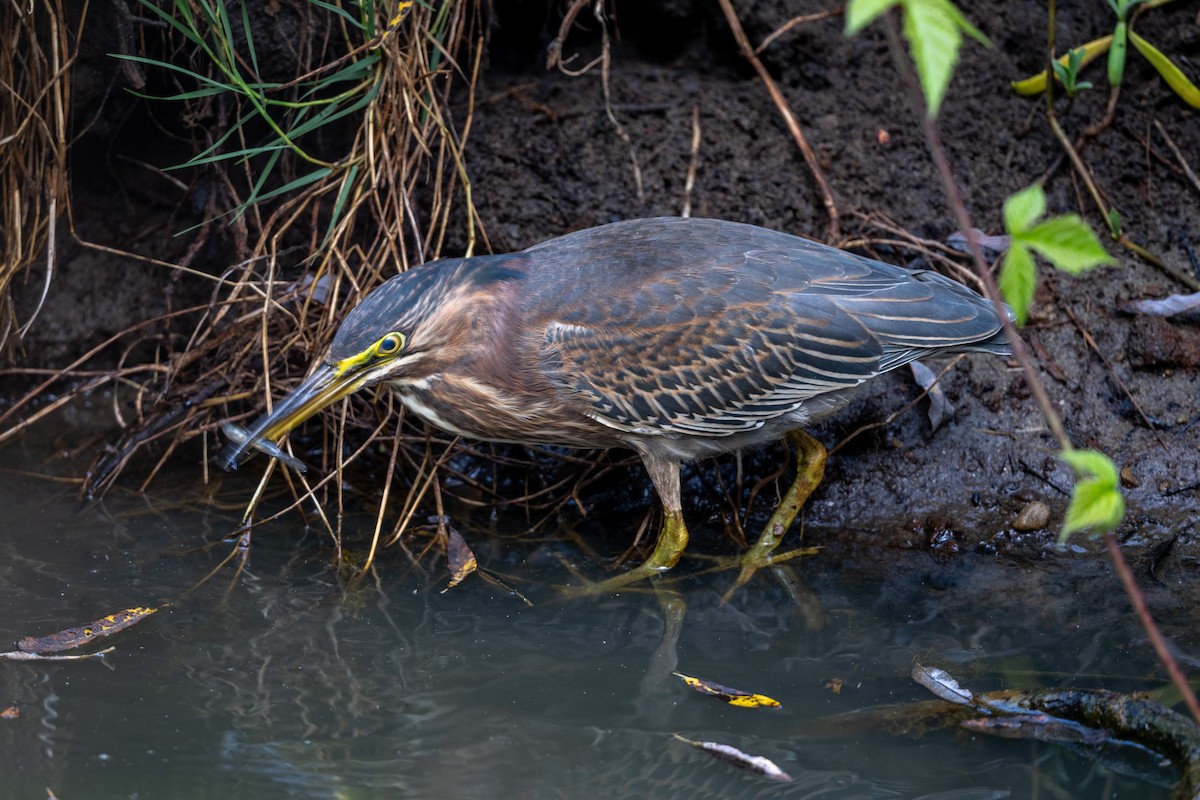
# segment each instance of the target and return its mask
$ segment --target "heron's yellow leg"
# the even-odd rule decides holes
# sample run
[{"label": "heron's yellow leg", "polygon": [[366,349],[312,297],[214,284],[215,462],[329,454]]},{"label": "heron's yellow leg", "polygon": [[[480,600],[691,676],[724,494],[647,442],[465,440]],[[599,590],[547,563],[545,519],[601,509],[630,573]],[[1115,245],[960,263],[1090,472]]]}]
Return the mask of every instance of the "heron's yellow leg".
[{"label": "heron's yellow leg", "polygon": [[758,569],[815,552],[813,548],[802,548],[779,554],[774,553],[802,507],[823,478],[827,454],[825,447],[813,437],[802,431],[797,430],[789,433],[788,437],[796,451],[797,475],[773,513],[758,540],[741,558],[739,576],[724,597],[727,601],[736,590],[748,582]]},{"label": "heron's yellow leg", "polygon": [[690,537],[680,509],[664,508],[664,520],[654,550],[644,563],[625,572],[597,582],[588,582],[580,587],[570,587],[566,590],[568,595],[589,595],[602,594],[620,590],[640,581],[662,574],[676,565],[685,550]]}]

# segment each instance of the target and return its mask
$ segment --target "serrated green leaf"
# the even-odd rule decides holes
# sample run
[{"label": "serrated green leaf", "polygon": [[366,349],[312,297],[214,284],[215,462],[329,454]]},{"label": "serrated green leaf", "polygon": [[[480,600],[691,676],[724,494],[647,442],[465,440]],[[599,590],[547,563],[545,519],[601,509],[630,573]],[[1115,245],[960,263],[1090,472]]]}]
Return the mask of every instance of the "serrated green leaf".
[{"label": "serrated green leaf", "polygon": [[1059,458],[1073,468],[1079,478],[1094,478],[1116,486],[1119,478],[1119,474],[1113,462],[1105,455],[1098,451],[1087,449],[1072,449],[1059,452]]},{"label": "serrated green leaf", "polygon": [[1005,202],[1003,212],[1007,232],[1013,236],[1018,236],[1028,230],[1038,218],[1045,214],[1046,203],[1045,192],[1039,184],[1034,184],[1008,197]]},{"label": "serrated green leaf", "polygon": [[1032,303],[1036,287],[1036,268],[1031,254],[1027,248],[1014,241],[1006,252],[998,279],[998,283],[1004,300],[1013,309],[1018,327],[1024,325],[1027,320],[1029,307]]},{"label": "serrated green leaf", "polygon": [[1098,266],[1115,263],[1114,259],[1106,252],[1096,236],[1082,219],[1077,214],[1068,214],[1049,219],[1014,237],[1049,261],[1057,268],[1075,275]]},{"label": "serrated green leaf", "polygon": [[1103,454],[1092,450],[1067,450],[1059,454],[1061,459],[1074,469],[1077,479],[1065,517],[1060,542],[1072,533],[1087,529],[1100,534],[1111,530],[1119,524],[1124,515],[1125,503],[1119,489],[1117,469],[1111,460]]},{"label": "serrated green leaf", "polygon": [[961,30],[953,14],[947,11],[948,4],[934,0],[903,0],[904,16],[903,34],[908,43],[926,101],[929,117],[936,116],[952,75],[961,45]]},{"label": "serrated green leaf", "polygon": [[971,23],[954,4],[951,0],[936,0],[945,6],[946,12],[952,16],[957,26],[969,36],[986,47],[991,48],[993,45],[986,35]]},{"label": "serrated green leaf", "polygon": [[846,23],[844,31],[845,35],[855,35],[878,17],[893,7],[899,5],[900,0],[851,0],[847,3],[845,11]]}]

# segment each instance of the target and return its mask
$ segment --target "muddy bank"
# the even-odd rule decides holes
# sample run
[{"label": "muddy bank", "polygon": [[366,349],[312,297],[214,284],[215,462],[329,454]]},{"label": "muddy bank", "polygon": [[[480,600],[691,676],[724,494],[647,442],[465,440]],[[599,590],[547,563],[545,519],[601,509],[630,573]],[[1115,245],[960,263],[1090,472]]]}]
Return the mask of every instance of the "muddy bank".
[{"label": "muddy bank", "polygon": [[[559,20],[540,4],[513,3],[498,5],[472,105],[464,92],[454,103],[456,122],[472,121],[465,152],[486,245],[498,252],[521,248],[567,231],[620,219],[679,213],[688,200],[693,215],[739,220],[824,239],[828,221],[808,170],[761,84],[737,54],[720,12],[701,3],[660,3],[619,10],[610,76],[611,110],[630,140],[624,143],[606,112],[599,69],[578,77],[544,70],[544,49]],[[813,530],[860,530],[864,541],[935,550],[1047,555],[1071,481],[1017,372],[1003,360],[976,357],[958,364],[944,382],[955,413],[933,432],[920,405],[838,450],[804,517]],[[1174,575],[1195,575],[1200,496],[1197,358],[1200,330],[1188,320],[1149,320],[1117,313],[1123,301],[1186,290],[1163,273],[1109,244],[1120,265],[1077,278],[1045,277],[1026,333],[1074,442],[1107,452],[1127,473],[1128,518],[1119,533],[1150,561],[1166,558]],[[848,40],[837,17],[795,27],[761,53],[812,142],[843,217],[845,243],[894,262],[913,258],[879,222],[884,219],[917,237],[943,242],[955,229],[914,116],[902,95],[880,30]],[[979,228],[998,234],[1004,197],[1046,175],[1051,212],[1080,211],[1097,230],[1101,225],[1067,168],[1035,102],[1014,96],[1007,83],[1037,70],[1046,33],[1040,5],[993,2],[974,5],[968,13],[997,46],[989,50],[968,42],[942,111],[940,126],[970,212]],[[75,224],[81,236],[170,261],[195,243],[170,235],[201,218],[204,203],[139,168],[139,161],[161,167],[179,161],[175,139],[144,135],[154,116],[121,93],[117,65],[94,55],[86,64],[95,89],[80,104],[108,96],[113,103],[80,141],[74,176]],[[1141,59],[1132,59],[1114,122],[1084,147],[1085,158],[1133,238],[1182,272],[1190,271],[1186,243],[1200,237],[1200,199],[1152,130],[1158,121],[1185,153],[1200,153],[1199,122]],[[62,265],[26,349],[34,362],[58,365],[140,315],[144,319],[209,294],[209,285],[174,274],[165,283],[152,265],[105,258],[63,240]],[[899,373],[875,382],[851,408],[817,432],[828,445],[905,407],[920,391]],[[1193,64],[1200,46],[1193,3],[1145,14],[1137,29],[1176,61]],[[735,4],[754,43],[796,14],[823,10],[815,3]],[[1080,43],[1105,34],[1106,15],[1075,7],[1060,9],[1059,41]],[[722,518],[710,499],[714,466],[689,473],[689,513]],[[1103,116],[1104,91],[1081,95],[1063,122],[1074,133]],[[1036,499],[1052,508],[1047,530],[1016,534],[1010,528],[1020,509]],[[601,46],[593,29],[570,37],[563,48],[586,64]],[[197,266],[217,273],[228,265],[217,241],[206,244]],[[648,506],[647,481],[634,469],[628,485],[613,490]],[[745,462],[769,475],[783,455],[774,449]],[[465,225],[457,226],[444,248],[448,256],[465,248]],[[695,185],[684,197],[697,126]],[[599,494],[588,505],[612,505],[612,497]],[[32,280],[23,305],[41,290]]]}]

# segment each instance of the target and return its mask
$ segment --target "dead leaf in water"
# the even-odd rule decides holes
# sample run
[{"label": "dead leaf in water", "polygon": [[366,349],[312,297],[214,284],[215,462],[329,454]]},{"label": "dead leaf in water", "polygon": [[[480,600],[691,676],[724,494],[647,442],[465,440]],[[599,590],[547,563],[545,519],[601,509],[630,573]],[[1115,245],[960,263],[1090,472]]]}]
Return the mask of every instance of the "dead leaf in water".
[{"label": "dead leaf in water", "polygon": [[935,667],[928,667],[918,664],[912,668],[911,676],[917,683],[923,686],[936,696],[944,700],[961,705],[975,705],[973,694],[962,686],[946,671]]},{"label": "dead leaf in water", "polygon": [[724,700],[728,704],[745,708],[756,708],[760,707],[775,708],[781,707],[780,703],[772,698],[764,695],[747,692],[702,679],[676,672],[671,673],[680,678],[684,683],[698,692]]},{"label": "dead leaf in water", "polygon": [[157,612],[158,608],[148,607],[133,607],[106,616],[88,625],[65,629],[43,637],[26,636],[17,642],[17,649],[25,653],[40,655],[60,652],[78,647],[128,628]]},{"label": "dead leaf in water", "polygon": [[20,718],[21,714],[19,706],[15,705],[15,704],[0,711],[0,719],[16,719]]},{"label": "dead leaf in water", "polygon": [[689,739],[678,734],[673,734],[675,738],[707,753],[713,757],[731,764],[737,767],[775,781],[786,782],[792,782],[792,777],[782,770],[771,760],[761,756],[752,756],[732,746],[716,742],[698,741]]},{"label": "dead leaf in water", "polygon": [[451,575],[451,579],[445,591],[456,586],[478,569],[478,562],[473,552],[467,544],[462,536],[455,528],[447,526],[448,534],[447,549],[447,557]]}]

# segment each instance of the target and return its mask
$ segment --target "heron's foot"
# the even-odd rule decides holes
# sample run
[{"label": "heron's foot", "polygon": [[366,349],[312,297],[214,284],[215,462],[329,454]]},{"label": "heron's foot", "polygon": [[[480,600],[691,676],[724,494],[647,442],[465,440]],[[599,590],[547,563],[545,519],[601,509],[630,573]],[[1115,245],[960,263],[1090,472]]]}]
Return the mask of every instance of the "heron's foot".
[{"label": "heron's foot", "polygon": [[827,452],[821,443],[801,430],[789,432],[789,438],[796,450],[797,470],[796,477],[776,508],[759,538],[751,548],[737,560],[739,574],[731,588],[724,594],[722,602],[727,602],[737,590],[746,584],[760,568],[782,563],[796,557],[816,554],[820,548],[804,547],[777,554],[776,550],[804,504],[823,478]]},{"label": "heron's foot", "polygon": [[582,585],[563,587],[563,593],[569,598],[601,595],[619,591],[646,580],[659,577],[676,565],[685,550],[689,536],[681,511],[665,509],[664,522],[653,552],[644,563],[625,572],[600,581],[591,581],[583,577],[577,570],[569,567]]},{"label": "heron's foot", "polygon": [[817,555],[822,548],[813,546],[796,548],[782,553],[767,552],[762,554],[756,553],[757,547],[736,558],[729,567],[738,569],[738,574],[733,584],[722,597],[722,603],[727,603],[740,588],[750,581],[759,569],[780,565],[794,558]]}]

